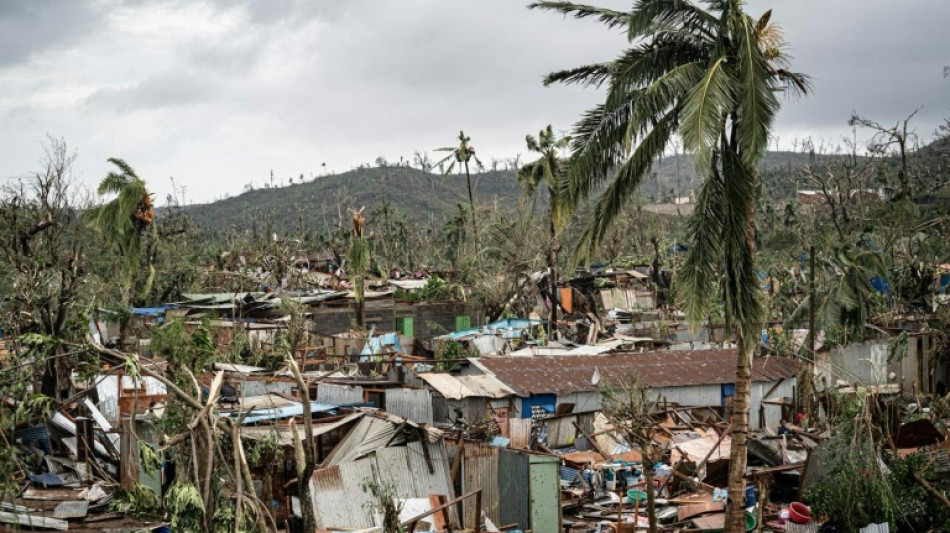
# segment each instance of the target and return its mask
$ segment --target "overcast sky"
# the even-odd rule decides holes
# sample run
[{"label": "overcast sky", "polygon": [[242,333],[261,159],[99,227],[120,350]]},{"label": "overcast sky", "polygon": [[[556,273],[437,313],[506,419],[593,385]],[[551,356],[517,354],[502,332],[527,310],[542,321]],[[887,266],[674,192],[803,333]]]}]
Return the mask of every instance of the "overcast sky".
[{"label": "overcast sky", "polygon": [[[518,0],[279,0],[202,2],[1,0],[0,17],[0,180],[36,168],[45,136],[63,137],[79,153],[77,172],[91,186],[108,171],[108,157],[125,158],[162,198],[172,189],[169,177],[185,188],[188,201],[206,201],[240,192],[247,183],[263,184],[272,169],[278,179],[322,173],[323,162],[330,171],[343,171],[381,155],[392,161],[453,143],[460,129],[467,131],[484,160],[503,159],[524,151],[524,135],[549,124],[566,131],[583,110],[597,102],[597,91],[540,84],[542,75],[554,69],[613,58],[625,44],[623,36],[591,21],[579,21],[528,9]],[[750,0],[749,12],[758,15],[770,6],[785,29],[796,69],[815,76],[814,95],[785,104],[776,131],[782,146],[803,135],[834,142],[849,131],[846,122],[852,110],[889,124],[921,107],[914,124],[921,137],[928,138],[943,118],[950,116],[950,80],[944,78],[943,67],[950,64],[950,0]],[[629,2],[607,1],[601,5],[624,8]]]}]

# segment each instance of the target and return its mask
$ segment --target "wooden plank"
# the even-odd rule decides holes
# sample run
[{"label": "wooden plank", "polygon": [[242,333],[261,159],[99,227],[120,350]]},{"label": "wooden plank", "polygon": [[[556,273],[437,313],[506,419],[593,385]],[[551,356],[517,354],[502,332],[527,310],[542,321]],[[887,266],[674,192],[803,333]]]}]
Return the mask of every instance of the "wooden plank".
[{"label": "wooden plank", "polygon": [[[433,527],[434,531],[445,531],[446,524],[442,513],[436,513],[432,515],[433,521]],[[436,508],[445,503],[446,498],[444,495],[430,494],[428,498],[430,504],[430,508]]]},{"label": "wooden plank", "polygon": [[680,507],[678,513],[678,520],[682,521],[689,518],[707,513],[723,511],[725,508],[725,502],[711,502],[709,503],[699,503]]},{"label": "wooden plank", "polygon": [[701,530],[723,530],[725,526],[725,513],[719,513],[717,514],[709,515],[693,518],[692,521],[695,527]]}]

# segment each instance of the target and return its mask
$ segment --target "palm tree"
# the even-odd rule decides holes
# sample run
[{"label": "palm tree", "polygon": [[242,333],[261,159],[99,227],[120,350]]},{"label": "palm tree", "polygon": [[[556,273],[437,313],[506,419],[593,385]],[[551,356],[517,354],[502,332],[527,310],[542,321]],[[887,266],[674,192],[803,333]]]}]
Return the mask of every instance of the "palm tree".
[{"label": "palm tree", "polygon": [[[569,137],[556,138],[549,124],[545,129],[541,130],[537,138],[527,134],[526,141],[528,149],[541,155],[539,159],[522,167],[518,173],[518,179],[524,196],[534,199],[540,185],[544,186],[549,198],[549,241],[547,259],[547,264],[550,275],[551,307],[549,319],[549,328],[553,339],[557,328],[558,302],[557,285],[558,281],[557,264],[557,256],[560,250],[558,235],[568,222],[570,214],[570,206],[566,199],[566,193],[561,186],[564,166],[558,155],[559,150],[567,147],[571,141]],[[532,200],[532,216],[534,210]]]},{"label": "palm tree", "polygon": [[[761,327],[763,309],[756,272],[754,226],[756,167],[768,147],[770,129],[780,106],[777,91],[806,92],[807,78],[787,70],[779,27],[769,24],[771,11],[756,20],[745,13],[742,0],[639,0],[628,13],[565,2],[541,2],[530,6],[580,18],[594,17],[611,28],[625,28],[630,45],[616,60],[551,73],[544,83],[573,83],[607,88],[605,102],[585,113],[575,127],[568,177],[569,188],[573,201],[586,200],[606,182],[575,258],[590,258],[627,200],[678,135],[695,160],[698,174],[703,178],[698,200],[687,227],[691,246],[677,283],[687,316],[694,325],[703,319],[721,295],[727,325],[735,329],[738,346],[727,520],[727,532],[744,531],[744,481],[751,381],[751,359]],[[719,291],[712,280],[720,280]]]},{"label": "palm tree", "polygon": [[458,147],[445,147],[437,149],[435,151],[452,152],[447,156],[435,164],[441,168],[446,162],[449,162],[449,166],[445,168],[444,175],[450,174],[455,168],[456,164],[460,164],[460,169],[464,169],[470,206],[473,239],[475,248],[476,260],[479,261],[479,253],[480,249],[474,198],[469,166],[469,161],[474,159],[479,168],[483,167],[482,163],[475,155],[475,148],[470,143],[470,138],[465,135],[463,131],[460,131]]},{"label": "palm tree", "polygon": [[[823,258],[816,256],[816,277],[819,283],[815,296],[817,311],[816,316],[818,325],[815,330],[828,332],[837,331],[861,331],[869,318],[878,293],[871,280],[877,278],[886,279],[887,271],[881,253],[867,246],[853,245],[846,245],[834,248],[831,257]],[[802,324],[808,313],[810,302],[810,296],[805,298],[786,320],[788,327]]]},{"label": "palm tree", "polygon": [[151,196],[147,190],[145,183],[124,160],[110,157],[109,162],[118,167],[119,172],[109,172],[98,187],[98,195],[115,194],[115,198],[86,212],[85,217],[89,225],[106,236],[109,241],[115,244],[122,255],[131,265],[136,263],[141,248],[142,236],[152,224],[154,216]]}]

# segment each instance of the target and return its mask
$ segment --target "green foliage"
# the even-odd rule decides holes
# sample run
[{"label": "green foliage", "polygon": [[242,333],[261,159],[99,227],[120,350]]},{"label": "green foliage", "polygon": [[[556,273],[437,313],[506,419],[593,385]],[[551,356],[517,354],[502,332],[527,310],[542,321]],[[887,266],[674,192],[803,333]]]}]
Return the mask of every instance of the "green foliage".
[{"label": "green foliage", "polygon": [[186,368],[196,373],[201,371],[216,360],[216,350],[215,339],[206,320],[189,332],[182,320],[172,320],[155,330],[150,346],[152,353],[167,360],[171,367]]},{"label": "green foliage", "polygon": [[118,512],[139,517],[154,517],[158,514],[160,504],[158,496],[151,488],[141,484],[136,484],[132,491],[127,492],[121,490],[114,493],[110,508],[113,512]]},{"label": "green foliage", "polygon": [[155,474],[161,468],[162,462],[160,456],[152,446],[143,441],[138,441],[139,455],[139,462],[144,471],[151,475]]},{"label": "green foliage", "polygon": [[813,516],[826,516],[833,519],[841,525],[844,531],[853,532],[871,523],[888,522],[894,527],[901,512],[898,500],[880,461],[878,450],[865,439],[853,444],[844,433],[833,438],[828,470],[824,479],[806,490],[803,495],[806,502],[811,504]]},{"label": "green foliage", "polygon": [[203,530],[203,519],[205,512],[203,501],[197,488],[193,484],[176,481],[169,489],[165,497],[165,507],[171,519],[171,523],[173,531],[196,532]]},{"label": "green foliage", "polygon": [[280,445],[276,433],[261,439],[250,441],[245,450],[247,464],[252,469],[269,465],[274,464],[281,458],[283,449]]},{"label": "green foliage", "polygon": [[478,353],[466,349],[461,343],[451,340],[439,342],[436,348],[436,359],[443,360],[435,365],[435,371],[445,372],[449,370],[457,364],[457,360],[461,359],[479,357]]},{"label": "green foliage", "polygon": [[397,289],[394,294],[395,299],[411,302],[437,302],[448,301],[454,299],[452,288],[443,280],[437,276],[432,276],[427,281],[426,285],[420,290],[411,292],[401,289]]},{"label": "green foliage", "polygon": [[121,255],[131,267],[137,262],[141,248],[143,232],[151,225],[154,214],[151,207],[151,199],[144,182],[127,163],[120,159],[110,158],[109,162],[116,166],[120,172],[110,172],[101,182],[98,189],[99,195],[116,194],[115,198],[104,205],[90,209],[84,216],[88,224],[99,232],[105,235],[107,240],[116,245]]}]

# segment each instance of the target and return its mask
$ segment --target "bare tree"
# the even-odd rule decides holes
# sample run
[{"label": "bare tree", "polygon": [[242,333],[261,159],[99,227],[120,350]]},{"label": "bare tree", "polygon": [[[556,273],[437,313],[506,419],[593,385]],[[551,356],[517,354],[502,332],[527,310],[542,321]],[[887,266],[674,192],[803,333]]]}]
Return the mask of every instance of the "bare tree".
[{"label": "bare tree", "polygon": [[[76,157],[63,140],[50,138],[45,143],[41,169],[8,183],[0,191],[0,265],[5,271],[3,291],[8,299],[6,325],[15,336],[32,330],[57,340],[81,338],[83,329],[77,320],[80,297],[88,288],[85,264],[80,243],[84,241],[82,234],[85,230],[79,217],[81,206],[74,203],[77,197],[71,169]],[[42,392],[58,401],[66,398],[69,392],[70,359],[63,356],[64,349],[56,348],[43,363]]]},{"label": "bare tree", "polygon": [[917,141],[917,136],[914,130],[909,128],[909,123],[919,111],[918,108],[905,118],[899,121],[893,126],[885,126],[873,120],[859,116],[856,112],[852,114],[849,125],[869,128],[875,132],[868,145],[869,152],[874,153],[886,154],[890,152],[896,152],[900,161],[900,169],[898,173],[899,188],[897,198],[899,199],[907,197],[910,192],[908,160],[909,151]]}]

